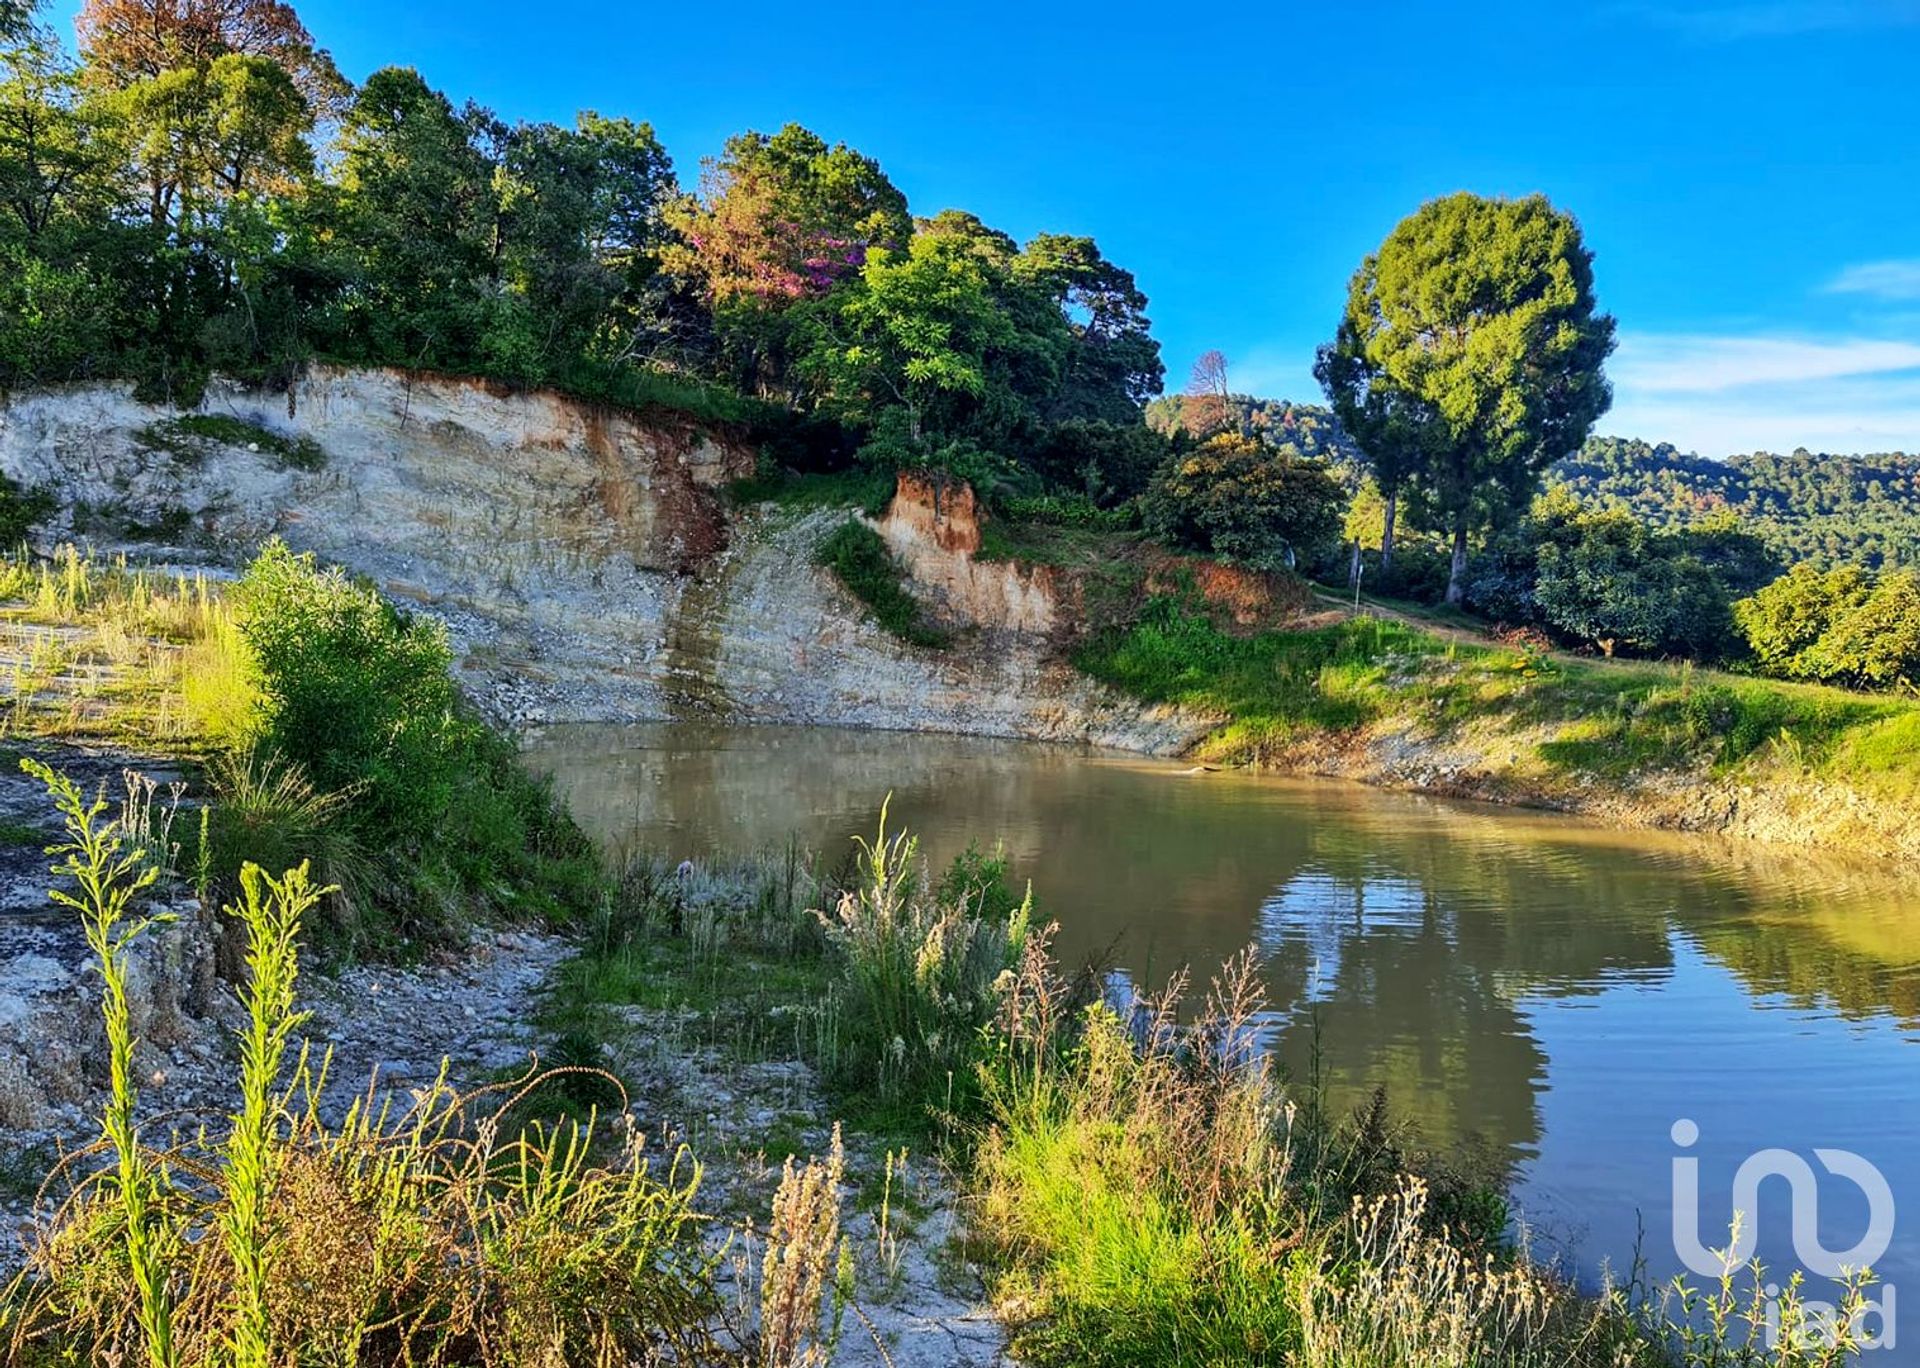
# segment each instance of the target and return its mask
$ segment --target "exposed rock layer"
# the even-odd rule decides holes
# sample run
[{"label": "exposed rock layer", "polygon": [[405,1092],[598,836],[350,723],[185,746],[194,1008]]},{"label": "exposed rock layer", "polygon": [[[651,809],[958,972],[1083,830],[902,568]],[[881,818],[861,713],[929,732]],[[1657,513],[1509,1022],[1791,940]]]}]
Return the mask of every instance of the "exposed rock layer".
[{"label": "exposed rock layer", "polygon": [[1128,701],[1076,675],[1051,646],[1059,608],[1048,575],[974,563],[960,523],[905,499],[886,525],[928,590],[972,629],[956,651],[920,651],[888,637],[812,558],[818,540],[842,514],[729,509],[721,487],[751,470],[755,453],[738,443],[547,393],[516,393],[476,381],[317,366],[284,394],[216,383],[202,409],[319,446],[325,463],[304,471],[252,446],[164,440],[172,413],[136,402],[126,386],[90,386],[19,396],[0,411],[0,472],[59,496],[67,531],[108,541],[157,540],[169,556],[191,551],[230,561],[271,533],[371,578],[397,600],[447,621],[471,692],[503,721],[652,720],[697,716],[802,724],[840,724],[1086,741],[1164,753],[1191,742],[1203,721]]}]

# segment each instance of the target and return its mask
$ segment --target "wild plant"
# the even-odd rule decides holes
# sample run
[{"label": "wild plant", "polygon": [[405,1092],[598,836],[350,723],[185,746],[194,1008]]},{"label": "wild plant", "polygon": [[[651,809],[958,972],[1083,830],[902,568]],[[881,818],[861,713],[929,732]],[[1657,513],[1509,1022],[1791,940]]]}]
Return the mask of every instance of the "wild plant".
[{"label": "wild plant", "polygon": [[839,1056],[825,1062],[843,1083],[871,1089],[884,1104],[914,1103],[952,1110],[956,1096],[971,1096],[976,1064],[986,1048],[985,1032],[998,1013],[1007,975],[1020,961],[1031,927],[1031,899],[1024,899],[1002,919],[980,916],[986,890],[972,887],[944,905],[920,877],[917,842],[907,834],[887,832],[888,806],[883,806],[875,839],[856,838],[856,878],[833,912],[817,914],[842,968],[839,998]]},{"label": "wild plant", "polygon": [[153,1368],[171,1368],[177,1361],[173,1338],[173,1293],[169,1275],[178,1237],[160,1196],[165,1172],[142,1145],[135,1115],[138,1093],[133,1067],[134,1043],[125,959],[132,944],[151,927],[171,918],[134,916],[133,899],[156,882],[159,873],[143,848],[128,846],[119,823],[106,818],[107,804],[104,796],[87,803],[71,780],[38,761],[25,757],[20,766],[44,784],[65,825],[67,839],[48,848],[59,860],[54,870],[71,878],[80,891],[50,890],[51,899],[79,914],[86,939],[102,973],[104,1018],[109,1052],[109,1096],[102,1113],[103,1129],[115,1163],[112,1188],[122,1226],[128,1273],[138,1294],[135,1314]]},{"label": "wild plant", "polygon": [[1609,1336],[1605,1321],[1559,1285],[1523,1262],[1503,1261],[1490,1252],[1471,1252],[1430,1230],[1426,1184],[1406,1174],[1390,1193],[1354,1200],[1347,1221],[1335,1231],[1322,1258],[1333,1267],[1303,1272],[1292,1284],[1300,1327],[1302,1368],[1372,1368],[1376,1365],[1437,1368],[1469,1364],[1548,1365],[1603,1361],[1596,1351]]},{"label": "wild plant", "polygon": [[1738,1243],[1745,1214],[1736,1212],[1717,1276],[1702,1287],[1680,1275],[1652,1289],[1645,1286],[1638,1263],[1630,1285],[1611,1294],[1611,1303],[1620,1315],[1633,1319],[1664,1368],[1843,1368],[1871,1346],[1866,1337],[1869,1287],[1876,1281],[1869,1270],[1856,1270],[1840,1280],[1833,1303],[1817,1303],[1807,1296],[1804,1275],[1797,1271],[1780,1285],[1757,1260],[1742,1264],[1730,1252]]},{"label": "wild plant", "polygon": [[894,1202],[896,1177],[904,1189],[908,1171],[908,1151],[904,1146],[897,1153],[890,1149],[886,1152],[881,1200],[874,1222],[875,1257],[885,1295],[897,1294],[904,1277],[904,1251],[901,1232],[894,1216]]},{"label": "wild plant", "polygon": [[100,799],[89,807],[69,780],[33,764],[68,821],[69,842],[56,850],[80,892],[54,896],[80,912],[102,970],[112,1072],[100,1145],[68,1157],[54,1173],[70,1190],[42,1219],[24,1272],[0,1299],[0,1361],[15,1365],[67,1362],[258,1365],[288,1363],[538,1368],[645,1361],[718,1362],[712,1268],[695,1205],[700,1170],[678,1153],[661,1173],[631,1125],[601,1137],[595,1117],[548,1127],[512,1125],[551,1075],[462,1095],[440,1080],[399,1106],[370,1087],[337,1122],[322,1114],[326,1070],[291,1054],[301,925],[321,893],[302,864],[278,879],[246,866],[231,914],[246,926],[248,948],[237,1107],[224,1140],[199,1134],[152,1148],[134,1126],[135,1091],[124,951],[152,920],[134,917],[130,903],[155,877],[140,850],[127,848]]},{"label": "wild plant", "polygon": [[[836,1123],[828,1158],[812,1159],[799,1168],[789,1155],[773,1202],[771,1222],[761,1266],[758,1360],[762,1368],[820,1368],[831,1361],[848,1299],[851,1265],[850,1251],[840,1235],[841,1187],[844,1180],[844,1149],[840,1127]],[[829,1315],[826,1302],[831,1292],[833,1299]]]},{"label": "wild plant", "polygon": [[144,851],[155,870],[157,881],[164,883],[173,879],[177,871],[179,847],[172,839],[172,829],[187,787],[184,782],[175,781],[166,786],[164,802],[160,797],[162,790],[158,780],[130,768],[121,771],[125,792],[118,820],[118,827],[134,845]]},{"label": "wild plant", "polygon": [[221,1227],[235,1275],[232,1351],[234,1368],[266,1368],[272,1358],[266,1220],[278,1160],[279,1112],[275,1091],[282,1075],[289,1039],[304,1017],[295,1011],[298,937],[303,920],[326,891],[313,885],[304,862],[276,880],[252,863],[241,870],[242,903],[227,910],[244,924],[248,936],[246,984],[241,999],[247,1015],[240,1037],[240,1105],[225,1149],[227,1201]]},{"label": "wild plant", "polygon": [[196,879],[220,895],[238,891],[241,872],[249,862],[266,869],[287,869],[310,859],[329,888],[325,905],[332,913],[330,926],[308,923],[308,932],[336,931],[349,923],[369,880],[365,856],[345,820],[354,792],[326,793],[317,790],[297,763],[270,751],[248,748],[215,754],[208,768],[216,798],[210,814],[202,808],[201,844],[196,858]]}]

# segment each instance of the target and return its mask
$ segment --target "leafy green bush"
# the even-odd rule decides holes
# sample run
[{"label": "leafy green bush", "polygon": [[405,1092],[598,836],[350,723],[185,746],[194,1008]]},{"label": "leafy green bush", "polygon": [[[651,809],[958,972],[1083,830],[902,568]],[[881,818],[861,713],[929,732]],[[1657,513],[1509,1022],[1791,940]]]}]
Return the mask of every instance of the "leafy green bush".
[{"label": "leafy green bush", "polygon": [[1307,459],[1291,446],[1275,448],[1257,440],[1222,434],[1162,466],[1143,498],[1147,529],[1174,547],[1213,554],[1257,568],[1281,568],[1296,559],[1310,560],[1339,536],[1345,496],[1323,463]]},{"label": "leafy green bush", "polygon": [[1760,542],[1736,520],[1718,517],[1678,531],[1660,531],[1620,506],[1596,507],[1582,503],[1561,489],[1538,498],[1528,516],[1490,541],[1469,584],[1467,599],[1473,610],[1503,625],[1542,627],[1564,641],[1614,654],[1667,654],[1712,661],[1734,652],[1739,643],[1730,612],[1733,598],[1772,576],[1776,566]]},{"label": "leafy green bush", "polygon": [[352,929],[357,939],[393,931],[409,938],[445,932],[486,911],[567,917],[586,909],[597,895],[599,872],[589,844],[541,785],[521,771],[511,745],[464,711],[449,672],[452,654],[442,626],[395,612],[373,589],[274,540],[251,563],[238,589],[241,630],[257,668],[259,708],[256,736],[262,750],[292,763],[318,793],[342,796],[348,804],[342,819],[358,847],[377,854],[380,869],[367,909],[383,914]]},{"label": "leafy green bush", "polygon": [[1669,539],[1659,538],[1625,512],[1609,511],[1581,516],[1570,527],[1569,534],[1539,546],[1534,599],[1541,621],[1565,637],[1600,648],[1609,657],[1624,646],[1629,652],[1682,654],[1694,658],[1715,658],[1723,652],[1732,632],[1729,594],[1709,566]]},{"label": "leafy green bush", "polygon": [[1874,689],[1893,689],[1920,679],[1920,575],[1911,570],[1892,571],[1875,578],[1856,567],[1844,566],[1824,572],[1805,562],[1735,606],[1735,617],[1761,671],[1782,677]]},{"label": "leafy green bush", "polygon": [[858,518],[849,518],[822,543],[817,554],[818,563],[830,569],[852,593],[867,605],[880,625],[898,638],[916,646],[939,648],[950,644],[950,635],[927,621],[923,607],[903,585],[905,573],[876,531]]},{"label": "leafy green bush", "polygon": [[1051,488],[1062,490],[1101,508],[1124,504],[1145,491],[1156,471],[1169,459],[1173,448],[1167,438],[1141,423],[1123,424],[1094,420],[1068,420],[1046,430],[1036,444],[1032,459],[1037,471]]},{"label": "leafy green bush", "polygon": [[311,555],[297,555],[276,539],[268,543],[247,569],[238,593],[243,633],[261,672],[263,742],[297,762],[323,791],[359,790],[356,809],[392,832],[421,829],[449,809],[463,761],[478,727],[458,716],[447,635],[437,622],[403,617],[367,585],[353,582],[339,568],[320,569]]}]

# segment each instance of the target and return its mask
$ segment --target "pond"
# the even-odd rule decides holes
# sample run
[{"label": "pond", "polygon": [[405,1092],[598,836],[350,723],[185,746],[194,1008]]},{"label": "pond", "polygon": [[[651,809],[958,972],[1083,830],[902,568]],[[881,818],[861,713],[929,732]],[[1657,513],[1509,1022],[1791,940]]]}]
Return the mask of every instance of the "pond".
[{"label": "pond", "polygon": [[[1737,1170],[1766,1175],[1748,1222],[1761,1258],[1781,1277],[1868,1237],[1875,1214],[1894,1219],[1890,1248],[1875,1263],[1889,1311],[1909,1286],[1920,1300],[1920,1205],[1905,1222],[1813,1152],[1851,1151],[1884,1175],[1893,1208],[1920,1193],[1920,885],[1884,867],[1676,835],[1615,831],[1553,816],[1381,792],[1353,785],[1223,773],[1073,748],[903,733],[671,726],[552,728],[530,739],[530,754],[599,839],[659,849],[676,858],[777,846],[793,835],[834,865],[891,792],[894,824],[919,833],[928,858],[943,863],[968,845],[1003,846],[1015,875],[1030,880],[1067,963],[1099,955],[1137,983],[1156,985],[1183,964],[1201,981],[1223,958],[1254,945],[1271,994],[1276,1051],[1296,1081],[1318,1076],[1333,1105],[1351,1110],[1384,1087],[1392,1115],[1435,1151],[1472,1156],[1507,1180],[1537,1249],[1554,1251],[1589,1281],[1641,1258],[1658,1278],[1681,1270],[1674,1215],[1676,1181],[1697,1173],[1700,1201],[1682,1206],[1678,1233],[1725,1245]],[[1901,1343],[1879,1362],[1909,1361],[1914,1350]]]}]

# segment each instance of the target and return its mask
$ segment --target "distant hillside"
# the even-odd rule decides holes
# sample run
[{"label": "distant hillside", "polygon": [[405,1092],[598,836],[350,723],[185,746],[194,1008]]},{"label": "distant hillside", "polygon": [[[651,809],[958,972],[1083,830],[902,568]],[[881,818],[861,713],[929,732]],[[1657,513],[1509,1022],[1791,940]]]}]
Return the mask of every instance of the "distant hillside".
[{"label": "distant hillside", "polygon": [[1549,479],[1585,498],[1623,502],[1650,522],[1667,529],[1683,526],[1725,507],[1737,511],[1782,559],[1856,563],[1875,568],[1890,564],[1920,565],[1920,456],[1901,453],[1837,455],[1797,450],[1789,456],[1760,452],[1719,461],[1638,440],[1608,437],[1591,439],[1579,454],[1554,466]]},{"label": "distant hillside", "polygon": [[[1920,454],[1893,453],[1840,455],[1797,450],[1789,455],[1762,452],[1716,460],[1635,439],[1598,436],[1549,472],[1548,484],[1569,489],[1584,499],[1624,503],[1653,525],[1671,531],[1725,508],[1737,512],[1784,562],[1855,563],[1871,568],[1920,564]],[[1253,431],[1335,464],[1351,486],[1359,450],[1326,407],[1235,395],[1234,404]],[[1146,411],[1147,424],[1167,434],[1180,428],[1186,399],[1175,394],[1151,401]]]},{"label": "distant hillside", "polygon": [[[1292,443],[1305,455],[1329,461],[1337,466],[1351,466],[1359,463],[1359,450],[1327,407],[1234,394],[1231,399],[1243,421],[1255,432],[1263,435],[1276,444]],[[1166,435],[1182,429],[1187,398],[1180,395],[1170,395],[1150,400],[1144,413],[1148,426]]]}]

